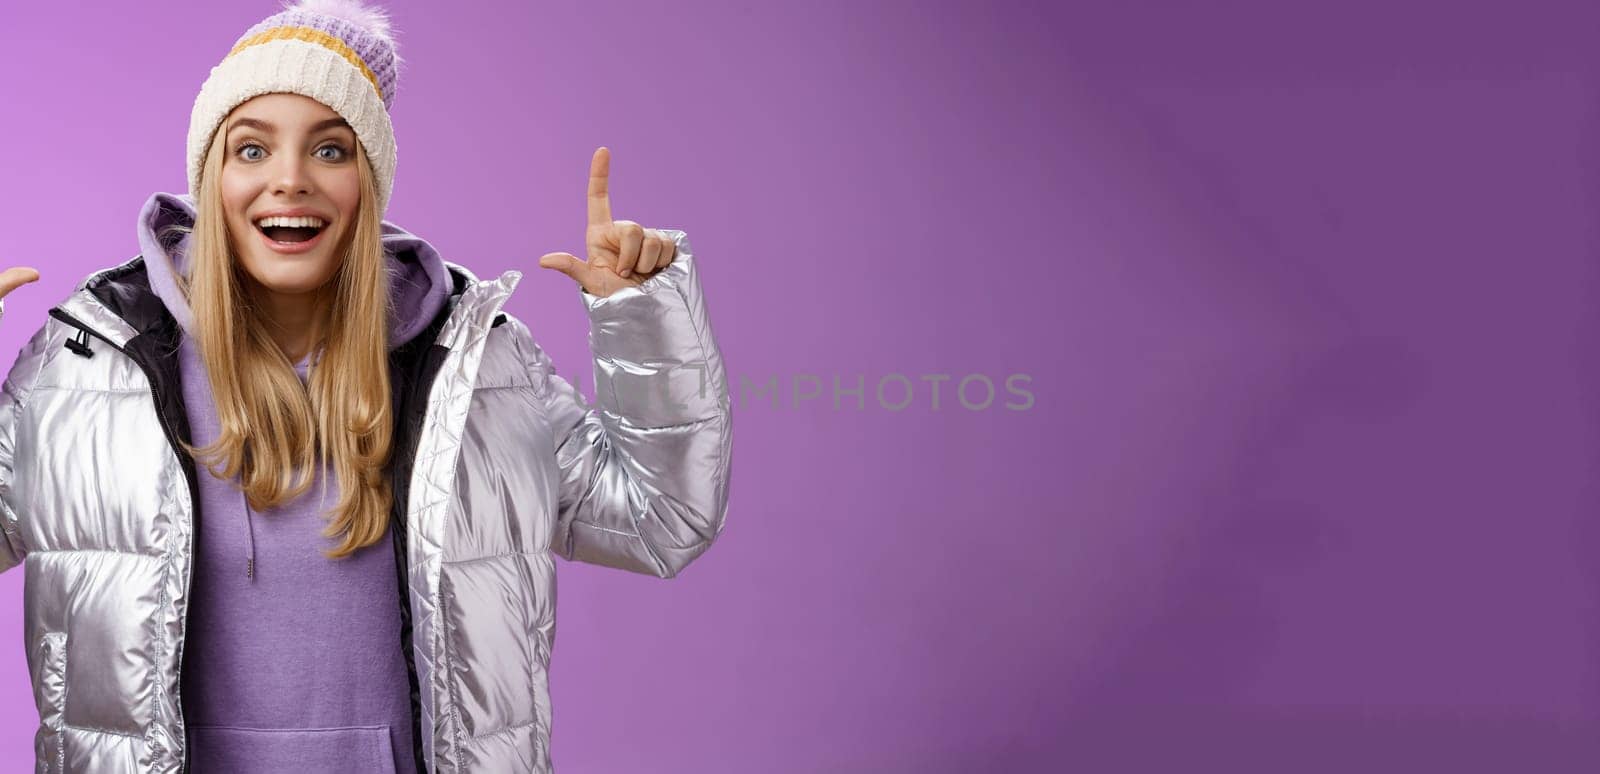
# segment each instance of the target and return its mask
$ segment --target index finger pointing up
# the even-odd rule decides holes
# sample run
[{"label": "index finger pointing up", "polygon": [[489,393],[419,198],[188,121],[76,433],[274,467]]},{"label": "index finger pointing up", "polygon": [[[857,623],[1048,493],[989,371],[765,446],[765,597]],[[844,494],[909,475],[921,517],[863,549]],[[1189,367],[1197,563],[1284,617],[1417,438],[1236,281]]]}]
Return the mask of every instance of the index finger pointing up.
[{"label": "index finger pointing up", "polygon": [[608,190],[608,181],[610,156],[608,148],[601,146],[595,152],[592,158],[587,197],[588,221],[590,225],[608,225],[612,223],[612,218]]}]

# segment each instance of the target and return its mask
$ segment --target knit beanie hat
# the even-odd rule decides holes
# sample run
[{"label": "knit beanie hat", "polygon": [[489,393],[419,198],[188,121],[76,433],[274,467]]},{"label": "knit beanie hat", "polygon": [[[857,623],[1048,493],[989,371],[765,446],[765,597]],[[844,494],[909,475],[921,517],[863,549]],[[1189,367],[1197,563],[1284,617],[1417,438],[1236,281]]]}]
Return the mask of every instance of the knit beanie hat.
[{"label": "knit beanie hat", "polygon": [[220,123],[238,105],[260,94],[296,93],[319,101],[347,120],[367,153],[379,194],[377,210],[382,219],[392,191],[397,152],[388,108],[393,104],[400,60],[386,12],[356,0],[300,0],[246,30],[219,64],[212,68],[194,104],[188,134],[187,170],[190,196],[198,197],[204,155]]}]

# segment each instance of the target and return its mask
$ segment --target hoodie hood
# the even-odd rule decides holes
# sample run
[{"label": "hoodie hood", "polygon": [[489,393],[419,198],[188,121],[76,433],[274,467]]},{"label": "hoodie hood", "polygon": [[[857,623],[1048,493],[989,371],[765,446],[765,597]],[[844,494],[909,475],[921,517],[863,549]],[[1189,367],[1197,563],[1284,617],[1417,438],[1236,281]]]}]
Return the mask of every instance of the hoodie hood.
[{"label": "hoodie hood", "polygon": [[[408,342],[427,327],[444,306],[454,285],[443,259],[429,243],[384,219],[381,223],[381,241],[387,261],[393,310],[390,320],[390,349],[396,348]],[[152,288],[188,336],[194,336],[193,311],[179,289],[176,276],[188,274],[189,233],[162,235],[162,230],[172,226],[194,227],[197,211],[193,196],[158,192],[150,197],[141,210],[138,222],[138,239]]]}]

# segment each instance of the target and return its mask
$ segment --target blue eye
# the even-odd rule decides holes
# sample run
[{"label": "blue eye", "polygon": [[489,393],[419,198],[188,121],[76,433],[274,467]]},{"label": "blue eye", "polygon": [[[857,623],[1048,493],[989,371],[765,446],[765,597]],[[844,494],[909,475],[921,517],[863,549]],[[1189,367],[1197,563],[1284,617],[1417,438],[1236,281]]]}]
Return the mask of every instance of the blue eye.
[{"label": "blue eye", "polygon": [[[332,144],[320,147],[316,152],[321,160],[332,162],[339,162],[347,159],[348,151],[340,145]],[[258,161],[264,158],[265,150],[262,146],[254,142],[247,142],[239,146],[235,152],[240,158],[246,161]],[[245,152],[253,148],[263,153],[259,155],[250,155]],[[323,151],[334,151],[333,155],[324,154]]]}]

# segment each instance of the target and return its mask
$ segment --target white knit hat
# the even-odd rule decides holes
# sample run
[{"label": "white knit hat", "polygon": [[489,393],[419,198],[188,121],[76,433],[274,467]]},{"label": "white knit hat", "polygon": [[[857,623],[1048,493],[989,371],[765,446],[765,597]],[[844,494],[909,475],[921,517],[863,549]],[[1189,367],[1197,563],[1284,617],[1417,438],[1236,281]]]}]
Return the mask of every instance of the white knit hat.
[{"label": "white knit hat", "polygon": [[301,0],[250,28],[211,72],[194,103],[188,135],[187,170],[190,196],[198,197],[204,155],[220,123],[238,105],[260,94],[293,92],[319,101],[347,120],[367,154],[378,186],[378,214],[384,216],[392,192],[397,156],[389,109],[393,103],[400,60],[385,11],[355,0]]}]

